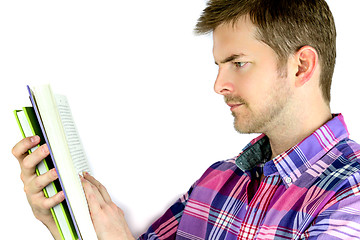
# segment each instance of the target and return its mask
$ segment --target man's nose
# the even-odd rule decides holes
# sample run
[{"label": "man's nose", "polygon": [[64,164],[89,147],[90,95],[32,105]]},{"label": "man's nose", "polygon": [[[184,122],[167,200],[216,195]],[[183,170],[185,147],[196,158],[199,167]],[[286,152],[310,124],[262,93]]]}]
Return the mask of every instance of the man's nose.
[{"label": "man's nose", "polygon": [[231,75],[230,77],[229,74],[227,74],[225,69],[223,69],[219,68],[218,74],[214,85],[214,91],[217,93],[225,96],[226,95],[233,93],[234,89],[234,85],[231,79]]}]

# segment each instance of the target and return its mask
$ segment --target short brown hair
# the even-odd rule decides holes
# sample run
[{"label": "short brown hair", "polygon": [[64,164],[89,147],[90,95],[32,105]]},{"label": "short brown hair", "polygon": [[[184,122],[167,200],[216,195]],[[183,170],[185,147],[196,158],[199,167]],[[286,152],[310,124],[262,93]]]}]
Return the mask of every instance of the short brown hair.
[{"label": "short brown hair", "polygon": [[283,67],[289,56],[297,51],[304,46],[311,46],[317,51],[321,68],[320,81],[320,86],[322,90],[324,99],[328,104],[330,101],[330,95],[331,83],[334,70],[336,54],[336,31],[333,16],[325,0],[221,0],[209,0],[198,21],[195,29],[195,33],[200,34],[205,34],[214,31],[216,27],[224,23],[230,23],[235,24],[238,19],[243,16],[248,15],[253,23],[257,28],[257,38],[272,48],[278,56],[279,62]]}]

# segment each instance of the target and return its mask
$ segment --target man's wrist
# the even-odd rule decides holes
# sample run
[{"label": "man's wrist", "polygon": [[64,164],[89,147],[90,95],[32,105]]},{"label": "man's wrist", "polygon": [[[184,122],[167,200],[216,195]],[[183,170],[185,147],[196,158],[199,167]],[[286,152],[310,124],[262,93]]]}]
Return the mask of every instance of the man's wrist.
[{"label": "man's wrist", "polygon": [[49,224],[45,224],[44,222],[44,224],[48,229],[52,235],[55,240],[61,240],[61,236],[59,231],[54,220],[52,219],[53,221]]}]

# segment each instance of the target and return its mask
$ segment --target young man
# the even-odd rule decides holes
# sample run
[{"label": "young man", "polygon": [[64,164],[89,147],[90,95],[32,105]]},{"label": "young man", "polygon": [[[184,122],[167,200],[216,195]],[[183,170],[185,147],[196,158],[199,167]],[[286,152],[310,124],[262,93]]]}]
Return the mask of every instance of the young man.
[{"label": "young man", "polygon": [[[140,239],[323,239],[336,239],[357,238],[360,234],[360,145],[349,139],[344,119],[341,114],[332,115],[329,106],[331,81],[335,63],[336,48],[335,43],[336,33],[332,14],[324,0],[210,0],[197,25],[196,32],[201,33],[213,32],[215,63],[220,67],[214,88],[217,93],[222,95],[233,113],[235,129],[242,133],[263,133],[255,139],[235,158],[213,164],[182,198],[177,201],[162,217],[158,219]],[[64,199],[62,192],[47,200],[40,190],[57,177],[55,170],[38,177],[35,173],[35,165],[49,153],[45,145],[30,155],[26,154],[27,150],[39,142],[38,136],[21,140],[13,149],[13,153],[20,162],[25,191],[35,216],[47,226],[56,239],[60,238],[48,209]],[[121,211],[112,201],[105,188],[94,178],[86,174],[82,180],[98,239],[133,239]]]}]

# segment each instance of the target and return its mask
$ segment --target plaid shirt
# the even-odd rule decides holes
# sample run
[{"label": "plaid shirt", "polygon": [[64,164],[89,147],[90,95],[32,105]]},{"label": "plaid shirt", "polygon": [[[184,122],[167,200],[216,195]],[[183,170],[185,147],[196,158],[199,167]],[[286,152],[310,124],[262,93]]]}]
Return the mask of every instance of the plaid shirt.
[{"label": "plaid shirt", "polygon": [[[349,135],[342,115],[339,114],[301,142],[270,161],[271,151],[268,138],[264,135],[259,136],[248,144],[238,157],[213,164],[191,188],[188,192],[166,211],[139,239],[271,239],[360,239],[360,145],[349,139]],[[264,178],[260,183],[260,177],[264,173]]]}]

